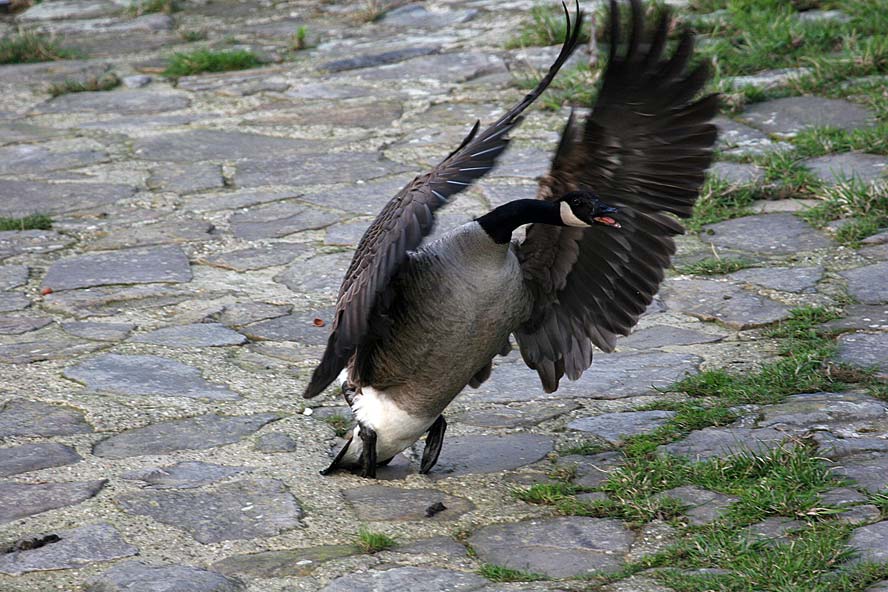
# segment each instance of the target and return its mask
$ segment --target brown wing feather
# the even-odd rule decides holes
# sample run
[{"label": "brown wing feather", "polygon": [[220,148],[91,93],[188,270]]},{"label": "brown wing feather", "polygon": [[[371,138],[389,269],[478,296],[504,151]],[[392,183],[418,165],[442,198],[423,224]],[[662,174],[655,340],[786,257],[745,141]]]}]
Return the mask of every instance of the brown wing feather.
[{"label": "brown wing feather", "polygon": [[717,111],[717,97],[713,95],[694,101],[709,76],[705,65],[688,68],[693,52],[693,37],[685,32],[670,59],[663,59],[669,22],[666,14],[651,33],[645,36],[642,7],[638,0],[631,0],[632,24],[629,42],[621,54],[618,5],[611,0],[611,39],[609,61],[593,111],[581,125],[571,116],[549,173],[541,182],[538,198],[554,200],[571,191],[591,190],[609,204],[619,207],[621,229],[601,227],[584,229],[536,224],[529,227],[519,251],[525,276],[536,300],[532,318],[515,334],[524,359],[531,368],[537,369],[546,392],[555,391],[563,374],[577,380],[592,361],[592,344],[605,351],[613,351],[617,335],[627,335],[656,294],[675,249],[673,237],[684,229],[671,215],[689,217],[711,159],[716,130],[709,122]]},{"label": "brown wing feather", "polygon": [[380,298],[407,257],[432,230],[435,210],[444,205],[451,196],[465,189],[492,168],[509,143],[508,132],[522,121],[521,113],[544,91],[577,45],[583,16],[577,8],[573,28],[567,9],[563,4],[569,32],[560,53],[546,75],[536,87],[497,121],[479,134],[478,121],[460,146],[430,172],[414,179],[387,204],[362,237],[339,291],[331,332],[322,360],[316,368],[304,393],[306,399],[318,395],[336,378],[367,334],[370,321]]}]

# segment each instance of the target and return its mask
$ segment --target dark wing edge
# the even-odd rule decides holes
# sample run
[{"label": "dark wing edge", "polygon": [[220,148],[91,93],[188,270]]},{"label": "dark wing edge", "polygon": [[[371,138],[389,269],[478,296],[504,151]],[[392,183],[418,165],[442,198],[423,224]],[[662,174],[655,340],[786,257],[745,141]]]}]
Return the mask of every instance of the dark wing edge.
[{"label": "dark wing edge", "polygon": [[535,88],[494,123],[479,134],[480,122],[476,122],[460,146],[429,172],[412,180],[387,204],[362,237],[340,289],[331,330],[324,353],[303,394],[305,398],[315,397],[334,381],[367,335],[372,314],[380,297],[386,290],[410,251],[416,249],[433,228],[435,210],[447,203],[450,197],[464,190],[494,167],[497,159],[509,144],[508,133],[522,121],[521,113],[541,95],[576,48],[582,25],[582,14],[577,3],[573,25],[566,5],[562,3],[569,32],[555,61]]},{"label": "dark wing edge", "polygon": [[527,366],[537,371],[546,393],[556,391],[562,375],[576,381],[592,363],[593,345],[606,352],[614,351],[617,335],[627,335],[655,296],[675,249],[673,236],[685,232],[674,216],[689,218],[711,159],[717,131],[710,121],[718,111],[718,96],[711,95],[695,100],[708,78],[707,63],[688,68],[693,52],[693,35],[684,32],[671,58],[663,58],[670,18],[666,12],[650,36],[645,36],[643,11],[639,0],[631,0],[632,23],[628,46],[621,54],[618,4],[611,0],[611,39],[608,65],[592,112],[581,125],[570,116],[549,174],[542,178],[538,198],[555,199],[572,190],[593,190],[607,203],[619,207],[622,229],[599,227],[587,229],[531,224],[524,240],[518,250],[527,284],[535,300],[531,319],[514,333]]}]

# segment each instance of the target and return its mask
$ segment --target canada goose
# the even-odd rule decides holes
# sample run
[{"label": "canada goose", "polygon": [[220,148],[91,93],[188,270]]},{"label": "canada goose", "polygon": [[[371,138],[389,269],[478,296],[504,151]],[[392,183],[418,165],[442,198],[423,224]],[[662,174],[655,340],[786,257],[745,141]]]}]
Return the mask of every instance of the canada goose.
[{"label": "canada goose", "polygon": [[[428,433],[420,470],[426,474],[437,462],[447,424],[441,413],[466,385],[477,387],[490,376],[492,359],[511,350],[509,337],[514,334],[526,365],[537,371],[546,392],[555,391],[563,374],[576,381],[592,362],[593,345],[606,352],[614,350],[616,335],[627,335],[656,293],[675,248],[672,237],[684,231],[673,216],[689,217],[711,159],[717,129],[709,122],[717,111],[717,95],[693,100],[709,76],[705,63],[689,69],[694,37],[685,31],[670,59],[663,58],[669,25],[668,14],[646,36],[640,0],[631,0],[632,23],[627,48],[620,52],[620,13],[615,0],[611,0],[609,61],[593,109],[581,124],[571,112],[548,174],[541,180],[536,199],[513,200],[421,247],[421,240],[431,232],[435,210],[492,168],[508,144],[507,133],[521,121],[521,114],[545,89],[577,44],[582,18],[578,6],[573,26],[565,6],[568,36],[546,76],[531,93],[482,133],[477,122],[460,146],[430,172],[414,179],[386,205],[362,238],[341,287],[326,350],[305,391],[306,399],[318,395],[339,376],[358,423],[324,475],[339,467],[360,468],[362,476],[375,477],[376,469]],[[523,243],[510,243],[513,230],[529,223]]]}]

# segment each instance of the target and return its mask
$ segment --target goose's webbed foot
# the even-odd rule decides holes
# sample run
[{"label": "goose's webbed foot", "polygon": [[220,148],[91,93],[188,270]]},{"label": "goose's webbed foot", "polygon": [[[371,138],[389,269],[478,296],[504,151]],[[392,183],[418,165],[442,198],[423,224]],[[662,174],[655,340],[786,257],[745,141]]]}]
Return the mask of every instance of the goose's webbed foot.
[{"label": "goose's webbed foot", "polygon": [[420,474],[427,474],[436,464],[440,453],[447,424],[442,414],[435,421],[429,429],[426,438],[426,442],[421,461]]},{"label": "goose's webbed foot", "polygon": [[361,463],[361,469],[360,476],[367,478],[376,478],[377,458],[376,444],[377,436],[375,430],[363,424],[359,424],[359,436],[362,441],[362,449],[360,461]]}]

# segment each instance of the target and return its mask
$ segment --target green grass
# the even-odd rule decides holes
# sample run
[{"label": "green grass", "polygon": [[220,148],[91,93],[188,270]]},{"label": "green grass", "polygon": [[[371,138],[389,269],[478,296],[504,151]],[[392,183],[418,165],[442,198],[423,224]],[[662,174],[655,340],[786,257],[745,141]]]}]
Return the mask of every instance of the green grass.
[{"label": "green grass", "polygon": [[756,262],[742,259],[707,258],[697,262],[676,268],[677,272],[682,274],[701,275],[719,275],[731,273],[744,269],[755,266]]},{"label": "green grass", "polygon": [[[565,41],[567,34],[567,29],[563,11],[560,6],[546,4],[532,7],[529,14],[529,21],[525,22],[517,34],[506,43],[506,49],[511,49],[532,46],[547,46],[561,44]],[[580,43],[588,42],[589,38],[588,32],[584,28],[580,35]]]},{"label": "green grass", "polygon": [[179,10],[178,3],[174,0],[133,0],[129,6],[128,11],[131,16],[139,16],[151,13],[156,13],[171,14]]},{"label": "green grass", "polygon": [[52,220],[49,216],[42,214],[35,214],[19,218],[0,217],[0,231],[44,230],[49,230],[52,226]]},{"label": "green grass", "polygon": [[706,225],[752,214],[751,205],[759,196],[759,188],[747,185],[736,186],[725,180],[717,177],[709,177],[702,187],[691,218],[684,222],[689,230],[699,232]]},{"label": "green grass", "polygon": [[372,554],[381,551],[394,547],[398,543],[395,539],[385,534],[373,532],[361,526],[359,530],[356,544],[363,552]]},{"label": "green grass", "polygon": [[102,91],[108,91],[118,87],[121,83],[120,79],[113,73],[109,73],[98,77],[91,77],[83,81],[71,80],[66,80],[60,83],[55,83],[50,86],[48,90],[53,97],[71,93]]},{"label": "green grass", "polygon": [[607,448],[596,442],[584,442],[577,444],[557,449],[560,456],[574,455],[579,455],[584,456],[596,454],[608,450]]},{"label": "green grass", "polygon": [[888,183],[867,184],[854,178],[849,181],[825,188],[822,192],[824,202],[799,214],[815,227],[822,227],[832,220],[846,219],[850,221],[837,230],[835,237],[841,244],[857,247],[860,240],[878,232],[888,226]]},{"label": "green grass", "polygon": [[817,127],[803,130],[791,140],[799,156],[808,158],[822,156],[833,153],[842,153],[854,151],[862,151],[877,154],[888,154],[888,123],[881,123],[876,126],[849,130],[830,127]]},{"label": "green grass", "polygon": [[348,433],[349,429],[352,425],[352,422],[344,416],[336,414],[325,417],[324,420],[334,431],[337,437],[343,437]]},{"label": "green grass", "polygon": [[180,36],[184,41],[191,42],[202,41],[208,39],[208,34],[206,30],[184,30],[180,32]]},{"label": "green grass", "polygon": [[260,66],[261,62],[256,55],[249,51],[245,50],[219,51],[203,50],[198,50],[188,53],[176,53],[168,60],[168,64],[162,75],[174,78],[208,72],[219,72],[246,69]]},{"label": "green grass", "polygon": [[541,574],[511,569],[492,564],[484,563],[477,571],[478,574],[487,579],[496,582],[523,582],[548,580],[547,576]]},{"label": "green grass", "polygon": [[53,37],[22,30],[17,33],[5,36],[0,41],[0,64],[16,64],[52,61],[77,57],[75,53],[61,48]]},{"label": "green grass", "polygon": [[290,49],[294,51],[304,50],[310,47],[307,36],[308,34],[308,30],[306,26],[299,26],[290,41]]}]

